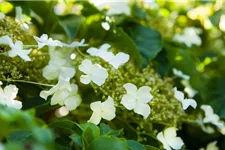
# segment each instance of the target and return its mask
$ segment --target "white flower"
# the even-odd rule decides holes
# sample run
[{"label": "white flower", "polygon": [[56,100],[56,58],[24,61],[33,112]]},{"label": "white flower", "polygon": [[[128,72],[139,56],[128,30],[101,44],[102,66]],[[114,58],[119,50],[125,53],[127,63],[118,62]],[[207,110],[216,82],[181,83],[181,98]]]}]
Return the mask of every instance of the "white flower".
[{"label": "white flower", "polygon": [[63,53],[64,52],[58,51],[51,51],[50,49],[50,56],[51,58],[48,64],[43,70],[43,75],[46,79],[51,80],[56,79],[61,76],[61,77],[66,78],[71,78],[75,75],[75,71],[76,72],[74,68],[70,63],[65,57]]},{"label": "white flower", "polygon": [[100,123],[101,119],[101,118],[105,119],[109,121],[113,119],[114,117],[115,119],[116,113],[115,115],[116,109],[117,108],[115,108],[113,99],[109,96],[107,100],[101,103],[102,102],[98,101],[91,103],[90,107],[93,112],[92,116],[91,116],[90,120],[87,121],[90,122],[91,122],[97,125],[98,124]]},{"label": "white flower", "polygon": [[35,41],[36,40],[38,44],[38,49],[40,49],[45,46],[49,46],[56,47],[57,46],[62,47],[63,46],[63,42],[62,44],[61,42],[57,40],[53,40],[52,38],[48,38],[48,35],[46,34],[42,34],[40,38],[35,36],[34,37]]},{"label": "white flower", "polygon": [[107,15],[114,15],[121,14],[125,14],[129,15],[130,13],[130,8],[128,4],[128,0],[119,1],[105,0],[104,1],[98,0],[91,0],[92,3],[100,10],[105,9],[103,8],[108,8]]},{"label": "white flower", "polygon": [[102,45],[98,48],[92,47],[87,50],[87,54],[88,53],[92,56],[100,56],[100,52],[105,51],[107,51],[111,46],[108,44],[104,44]]},{"label": "white flower", "polygon": [[92,56],[97,56],[101,58],[110,64],[116,69],[120,68],[119,67],[127,62],[128,62],[129,58],[129,55],[122,52],[120,52],[115,55],[111,52],[108,51],[108,50],[110,46],[109,44],[104,44],[98,49],[96,48],[92,48],[94,47],[88,49],[87,52],[88,53]]},{"label": "white flower", "polygon": [[175,75],[182,78],[186,80],[189,80],[190,78],[190,76],[186,75],[181,71],[176,69],[176,68],[171,69],[173,70],[174,75]]},{"label": "white flower", "polygon": [[202,148],[198,149],[201,150],[219,150],[219,149],[216,144],[217,144],[217,141],[213,141],[213,142],[208,143],[206,149]]},{"label": "white flower", "polygon": [[5,18],[5,14],[0,12],[0,20],[1,20]]},{"label": "white flower", "polygon": [[148,101],[149,103],[152,99],[154,97],[150,94],[151,88],[147,86],[143,86],[138,89],[137,88],[134,84],[130,83],[128,83],[122,86],[127,90],[127,94],[126,94],[122,97],[121,104],[123,104],[128,110],[132,110],[133,109],[135,113],[142,115],[144,118],[145,120],[149,115],[151,110],[149,104],[148,106]]},{"label": "white flower", "polygon": [[84,44],[85,40],[83,39],[82,38],[81,42],[75,42],[77,41],[70,43],[72,44],[69,44],[63,43],[64,46],[72,48],[79,47],[86,46],[89,44]]},{"label": "white flower", "polygon": [[9,85],[5,87],[4,90],[0,87],[0,104],[4,105],[8,107],[11,107],[17,109],[21,109],[22,107],[22,103],[19,101],[13,99],[15,99],[18,92],[18,88],[14,85]]},{"label": "white flower", "polygon": [[46,100],[48,96],[53,95],[51,99],[51,103],[49,104],[54,105],[58,104],[62,106],[66,105],[65,106],[69,111],[76,109],[80,104],[81,103],[81,99],[77,92],[78,92],[78,88],[76,84],[70,84],[69,79],[65,79],[60,77],[58,83],[48,91],[41,91],[40,96]]},{"label": "white flower", "polygon": [[220,120],[219,116],[216,114],[214,112],[211,106],[209,105],[202,105],[201,108],[204,112],[205,114],[205,118],[203,120],[204,123],[210,123],[216,126],[221,129],[224,127],[224,123],[221,121]]},{"label": "white flower", "polygon": [[26,23],[30,23],[30,19],[31,20],[28,16],[22,14],[22,9],[19,5],[17,8],[16,6],[16,13],[15,20],[18,22]]},{"label": "white flower", "polygon": [[0,37],[0,44],[2,44],[9,45],[11,49],[8,51],[8,55],[11,57],[14,57],[18,55],[20,57],[24,60],[27,61],[31,61],[30,57],[28,55],[31,51],[31,49],[27,50],[23,50],[23,43],[21,41],[17,41],[16,40],[15,45],[12,40],[9,36],[4,36]]},{"label": "white flower", "polygon": [[177,137],[176,131],[177,129],[173,127],[171,127],[164,130],[164,131],[157,134],[157,138],[163,145],[164,149],[168,150],[172,150],[172,148],[175,149],[181,149],[181,148],[184,144],[181,138],[179,137]]},{"label": "white flower", "polygon": [[195,100],[193,99],[187,99],[185,98],[184,100],[184,93],[180,91],[179,92],[175,86],[174,91],[174,96],[177,100],[181,102],[182,104],[183,109],[186,110],[189,106],[193,106],[191,107],[196,108],[197,106],[197,104]]},{"label": "white flower", "polygon": [[108,74],[107,70],[98,64],[92,64],[92,62],[90,60],[86,59],[84,60],[83,60],[81,64],[79,66],[79,70],[86,74],[87,75],[81,75],[80,80],[83,84],[88,84],[92,81],[93,82],[99,86],[101,86],[105,81],[108,76]]},{"label": "white flower", "polygon": [[182,34],[175,34],[174,39],[176,41],[181,42],[179,43],[183,43],[188,47],[190,47],[195,44],[196,45],[200,46],[202,43],[202,41],[198,34],[201,33],[198,29],[192,27],[188,27],[184,29],[184,33]]}]

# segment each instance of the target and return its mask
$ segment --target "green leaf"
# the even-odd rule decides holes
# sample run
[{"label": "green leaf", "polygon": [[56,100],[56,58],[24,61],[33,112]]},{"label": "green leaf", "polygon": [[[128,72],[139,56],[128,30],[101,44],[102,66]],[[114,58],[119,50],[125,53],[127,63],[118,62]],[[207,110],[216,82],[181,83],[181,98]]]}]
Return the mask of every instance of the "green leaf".
[{"label": "green leaf", "polygon": [[82,148],[83,147],[82,142],[81,136],[77,134],[72,134],[70,137],[75,144]]},{"label": "green leaf", "polygon": [[71,40],[73,40],[75,37],[77,31],[82,21],[82,17],[77,15],[66,15],[68,16],[64,16],[59,19],[59,23],[62,27],[66,33],[67,35],[70,39]]},{"label": "green leaf", "polygon": [[56,3],[55,1],[48,1],[50,2],[42,1],[26,1],[26,3],[30,9],[36,13],[39,16],[44,20],[43,24],[38,24],[38,29],[40,29],[41,33],[51,34],[56,28],[58,24],[58,19],[55,14],[53,10],[54,7]]},{"label": "green leaf", "polygon": [[108,135],[118,137],[122,131],[122,128],[121,130],[117,130],[117,131],[112,129],[107,125],[103,123],[101,123],[100,126],[100,135]]},{"label": "green leaf", "polygon": [[127,140],[127,143],[130,149],[133,150],[146,150],[144,146],[138,142],[133,140]]},{"label": "green leaf", "polygon": [[99,136],[99,138],[95,140],[89,145],[88,150],[129,150],[129,149],[128,145],[124,142],[124,140],[114,137],[101,136],[100,138]]},{"label": "green leaf", "polygon": [[92,142],[94,140],[100,136],[100,129],[95,124],[91,123],[84,123],[86,124],[82,124],[81,127],[83,130],[84,131],[82,137],[85,141],[86,144],[88,144]]},{"label": "green leaf", "polygon": [[210,104],[213,108],[216,114],[217,113],[220,117],[225,118],[225,91],[224,93],[225,85],[225,78],[214,78],[210,80],[206,87],[206,91],[204,92],[206,100],[205,103]]},{"label": "green leaf", "polygon": [[54,136],[50,129],[44,128],[33,128],[32,130],[32,134],[35,139],[41,143],[45,144],[49,144],[53,143],[54,139]]},{"label": "green leaf", "polygon": [[0,115],[0,122],[1,126],[0,139],[5,136],[6,136],[11,132],[14,130],[23,130],[30,129],[39,125],[42,125],[42,122],[38,119],[34,117],[34,110],[24,111],[19,110],[12,108],[10,108],[0,105],[0,110],[1,108]]},{"label": "green leaf", "polygon": [[14,142],[12,141],[17,142],[22,142],[26,140],[31,137],[31,132],[28,130],[18,130],[11,132],[8,136],[7,141],[10,142]]},{"label": "green leaf", "polygon": [[162,49],[162,39],[161,34],[157,31],[148,27],[142,25],[134,22],[126,22],[124,26],[125,31],[127,32],[134,41],[135,42],[138,49],[141,53],[144,62],[144,66],[146,66],[148,63],[150,61],[157,56],[157,55]]},{"label": "green leaf", "polygon": [[192,51],[181,49],[181,48],[169,45],[165,45],[165,48],[168,54],[168,59],[171,67],[180,70],[185,74],[189,75],[190,77],[190,82],[192,87],[198,91],[201,91],[204,87],[205,86],[204,83],[205,83],[202,77],[201,78],[201,74],[197,71],[196,66],[197,65],[196,60],[198,59],[195,55],[190,52]]},{"label": "green leaf", "polygon": [[75,3],[83,5],[82,6],[82,7],[81,11],[82,15],[86,17],[92,15],[100,13],[100,12],[93,4],[88,1],[76,1]]},{"label": "green leaf", "polygon": [[145,145],[145,149],[148,150],[161,150],[157,148],[149,145]]},{"label": "green leaf", "polygon": [[224,14],[224,10],[220,9],[218,10],[211,16],[209,18],[211,22],[214,26],[218,26],[220,21],[220,17]]},{"label": "green leaf", "polygon": [[67,120],[63,120],[61,121],[57,121],[53,122],[48,125],[50,128],[62,128],[72,131],[70,132],[74,132],[80,135],[84,132],[83,131],[81,127],[76,123],[72,121]]}]

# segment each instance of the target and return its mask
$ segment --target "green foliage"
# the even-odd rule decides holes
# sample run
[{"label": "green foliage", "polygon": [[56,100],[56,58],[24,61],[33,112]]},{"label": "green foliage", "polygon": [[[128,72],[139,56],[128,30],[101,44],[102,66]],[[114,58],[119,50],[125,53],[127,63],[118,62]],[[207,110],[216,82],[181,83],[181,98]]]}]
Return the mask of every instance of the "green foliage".
[{"label": "green foliage", "polygon": [[[159,1],[149,4],[142,1],[133,1],[126,5],[131,9],[130,14],[109,14],[112,8],[98,9],[101,7],[87,1],[60,2],[56,1],[12,1],[0,3],[0,11],[7,12],[6,18],[0,20],[0,36],[8,35],[14,41],[19,40],[24,43],[24,47],[35,47],[30,55],[32,62],[26,62],[18,57],[8,57],[6,53],[11,49],[4,44],[0,44],[0,79],[3,83],[2,87],[14,83],[19,89],[16,99],[23,103],[23,110],[17,110],[0,105],[0,144],[4,145],[6,150],[53,150],[69,150],[73,149],[94,150],[159,150],[162,146],[155,136],[166,127],[175,127],[180,130],[177,135],[181,137],[186,145],[182,149],[199,149],[206,146],[209,142],[218,141],[219,149],[225,149],[224,144],[225,139],[223,131],[210,124],[204,124],[203,119],[204,115],[200,108],[201,104],[209,104],[223,121],[225,117],[225,63],[224,55],[225,51],[224,30],[221,23],[225,8],[224,2],[196,1],[192,2],[188,1],[181,2]],[[58,39],[66,43],[84,39],[88,47],[70,48],[56,48],[57,51],[68,51],[68,61],[71,54],[76,54],[76,59],[70,59],[73,66],[76,70],[76,75],[71,79],[71,83],[76,83],[79,88],[78,92],[82,98],[82,104],[75,110],[63,117],[55,115],[61,106],[57,105],[51,106],[51,95],[46,101],[39,96],[41,90],[56,84],[57,80],[46,80],[43,76],[43,69],[49,62],[49,50],[47,46],[37,51],[33,36],[45,34],[54,39]],[[126,83],[134,83],[137,87],[148,86],[152,88],[151,93],[154,97],[152,101],[148,103],[151,108],[151,115],[146,119],[130,110],[125,109],[121,104],[122,97],[126,92],[122,85]],[[109,75],[102,87],[94,84],[85,85],[80,82],[81,73],[78,66],[85,57],[98,64],[107,69]],[[129,54],[131,60],[117,70],[100,58],[87,55],[86,50],[91,47],[98,47],[106,43],[110,44],[112,53],[123,52]],[[99,126],[87,122],[91,115],[90,103],[97,101],[105,101],[109,95],[113,98],[116,108],[116,117],[111,121],[102,120]],[[173,86],[184,91],[185,97],[188,97],[188,89],[192,88],[199,92],[193,97],[197,102],[198,106],[195,110],[191,108],[183,111],[181,103],[174,98]],[[183,42],[176,41],[173,37],[177,34],[183,34],[186,27],[194,27],[198,29],[198,35],[202,42],[199,46],[195,44],[189,46],[184,43],[193,39],[189,37]],[[15,21],[15,6],[22,6],[23,13],[32,18],[31,24],[27,23],[29,30],[24,30],[21,23]],[[174,67],[190,77],[189,81],[185,81],[171,72]],[[212,134],[205,134],[203,128],[204,126],[211,127],[216,131]],[[62,5],[62,13],[55,15],[55,5]],[[117,12],[121,9],[117,6],[112,6],[117,8]]]}]

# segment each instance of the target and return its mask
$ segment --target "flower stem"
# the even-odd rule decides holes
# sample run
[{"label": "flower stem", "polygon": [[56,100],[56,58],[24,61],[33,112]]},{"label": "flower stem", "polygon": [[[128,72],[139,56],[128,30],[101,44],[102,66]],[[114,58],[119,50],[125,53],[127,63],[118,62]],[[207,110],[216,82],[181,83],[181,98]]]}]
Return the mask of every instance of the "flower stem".
[{"label": "flower stem", "polygon": [[81,52],[77,46],[76,49],[81,56],[86,57],[86,55]]},{"label": "flower stem", "polygon": [[29,81],[21,80],[5,79],[0,79],[1,81],[14,82],[18,82],[25,83],[38,85],[47,86],[51,87],[55,85],[41,83]]}]

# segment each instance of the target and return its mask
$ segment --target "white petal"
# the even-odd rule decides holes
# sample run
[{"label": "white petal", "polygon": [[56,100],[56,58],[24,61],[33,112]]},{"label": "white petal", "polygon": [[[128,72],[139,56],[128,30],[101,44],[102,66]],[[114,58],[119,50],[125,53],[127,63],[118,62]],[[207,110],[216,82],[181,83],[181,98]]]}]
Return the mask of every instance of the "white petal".
[{"label": "white petal", "polygon": [[97,125],[100,123],[101,119],[101,112],[99,111],[94,111],[91,117],[88,121],[89,122],[93,123]]},{"label": "white petal", "polygon": [[81,99],[79,95],[77,94],[72,96],[71,96],[66,99],[65,102],[64,101],[66,107],[69,111],[74,110],[80,105],[81,101]]},{"label": "white petal", "polygon": [[193,99],[184,99],[182,102],[183,109],[185,110],[190,106],[191,106],[195,109],[197,106],[197,104],[195,100]]},{"label": "white petal", "polygon": [[211,106],[209,105],[201,105],[201,109],[206,113],[204,114],[213,114],[214,112]]},{"label": "white petal", "polygon": [[88,49],[87,52],[89,54],[92,56],[99,56],[98,53],[99,55],[99,50],[96,48],[92,47]]},{"label": "white petal", "polygon": [[63,45],[60,41],[56,40],[54,40],[51,38],[49,38],[47,42],[48,47],[49,46],[54,46],[52,47],[57,46],[62,47]]},{"label": "white petal", "polygon": [[174,149],[181,149],[181,148],[184,144],[182,139],[179,137],[175,137],[171,139],[168,141],[168,144]]},{"label": "white petal", "polygon": [[184,93],[180,91],[179,92],[175,86],[174,91],[174,96],[178,101],[182,102],[184,99]]},{"label": "white petal", "polygon": [[136,103],[136,105],[134,109],[134,112],[143,116],[145,120],[149,115],[151,110],[151,109],[149,105],[147,104],[141,103],[137,102],[139,103]]},{"label": "white petal", "polygon": [[99,65],[95,64],[93,67],[93,71],[91,75],[91,80],[96,84],[99,86],[102,86],[100,85],[104,84],[105,80],[108,78],[108,74],[107,70]]},{"label": "white petal", "polygon": [[131,95],[127,94],[123,96],[121,102],[120,103],[129,110],[130,110],[134,109],[136,105],[136,101],[135,97],[134,97]]},{"label": "white petal", "polygon": [[121,52],[117,53],[119,54],[116,54],[112,61],[108,62],[116,69],[120,68],[119,67],[127,62],[128,62],[129,58],[129,55]]},{"label": "white petal", "polygon": [[21,109],[22,107],[22,102],[15,100],[7,100],[5,101],[7,106],[7,107],[11,107],[17,109]]},{"label": "white petal", "polygon": [[27,50],[22,50],[18,53],[18,57],[19,55],[23,60],[27,61],[31,61],[31,58],[27,55],[33,50],[31,49]]},{"label": "white petal", "polygon": [[55,104],[63,105],[66,98],[70,95],[70,91],[68,89],[65,89],[61,90],[57,90],[54,94],[51,99],[51,105],[57,105]]},{"label": "white petal", "polygon": [[172,150],[165,139],[163,135],[163,132],[161,132],[157,134],[157,138],[163,145],[164,149],[168,150]]},{"label": "white petal", "polygon": [[4,90],[5,100],[11,100],[15,99],[18,92],[18,88],[14,85],[9,85],[5,87]]},{"label": "white petal", "polygon": [[181,138],[179,137],[175,137],[177,136],[176,131],[177,129],[173,127],[169,127],[171,128],[167,128],[164,132],[164,136],[166,141],[167,141],[168,145],[172,147],[174,149],[180,149],[184,144]]},{"label": "white petal", "polygon": [[103,112],[102,117],[103,118],[109,121],[113,119],[114,117],[115,119],[116,113],[115,115],[116,108],[115,108],[113,99],[109,96],[107,100],[106,101],[102,103],[102,108],[103,106],[102,110],[103,108],[102,114]]},{"label": "white petal", "polygon": [[67,78],[72,78],[75,74],[75,69],[72,67],[61,67],[60,70],[59,76],[61,76]]},{"label": "white petal", "polygon": [[5,94],[2,88],[1,87],[0,85],[0,101],[6,100],[5,99]]},{"label": "white petal", "polygon": [[43,76],[48,80],[52,80],[58,78],[59,74],[59,68],[53,65],[47,65],[43,70]]},{"label": "white petal", "polygon": [[105,50],[100,50],[98,56],[107,62],[109,62],[113,60],[115,56],[114,55],[112,52],[104,51]]},{"label": "white petal", "polygon": [[132,95],[136,95],[137,91],[137,87],[133,84],[131,83],[127,83],[122,86],[126,89],[127,93],[131,94]]},{"label": "white petal", "polygon": [[151,99],[152,101],[153,96],[150,94],[151,88],[147,86],[143,86],[139,88],[137,92],[137,98],[141,101],[139,102],[148,103]]},{"label": "white petal", "polygon": [[75,42],[77,41],[70,43],[72,44],[65,44],[64,42],[64,46],[72,48],[83,46],[87,46],[89,44],[84,44],[85,40],[84,39],[80,41],[82,42]]},{"label": "white petal", "polygon": [[51,95],[57,91],[57,90],[62,89],[69,87],[70,87],[69,79],[65,79],[61,77],[59,77],[59,79],[58,83],[54,86],[48,91],[44,91],[44,90],[40,92],[40,97],[45,98],[43,99],[47,100],[47,98],[50,94]]},{"label": "white petal", "polygon": [[78,86],[75,84],[71,84],[71,92],[76,93],[77,93],[78,90]]},{"label": "white petal", "polygon": [[102,104],[101,103],[100,101],[95,101],[97,102],[92,102],[90,105],[91,110],[94,111],[100,111],[101,109]]},{"label": "white petal", "polygon": [[108,44],[104,44],[100,46],[102,47],[98,48],[105,51],[107,50],[112,46]]},{"label": "white petal", "polygon": [[93,65],[91,61],[92,60],[86,59],[84,60],[83,60],[81,64],[79,66],[79,70],[83,72],[83,73],[90,74],[92,71]]},{"label": "white petal", "polygon": [[0,37],[0,44],[3,44],[8,45],[12,48],[14,45],[11,38],[7,35],[8,36],[4,36]]},{"label": "white petal", "polygon": [[80,78],[80,82],[84,84],[89,84],[91,81],[91,77],[88,75],[81,75]]}]

